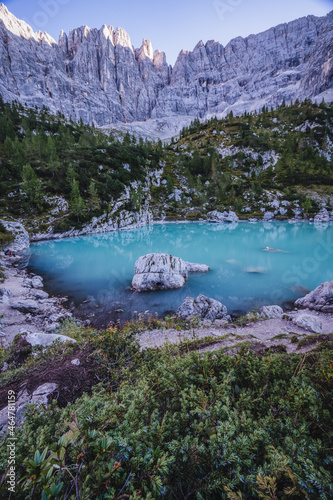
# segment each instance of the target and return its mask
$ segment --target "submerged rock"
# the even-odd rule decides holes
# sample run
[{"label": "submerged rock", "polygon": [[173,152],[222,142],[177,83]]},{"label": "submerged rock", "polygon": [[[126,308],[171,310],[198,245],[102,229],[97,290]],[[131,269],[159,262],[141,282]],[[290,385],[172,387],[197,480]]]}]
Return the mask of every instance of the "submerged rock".
[{"label": "submerged rock", "polygon": [[195,264],[184,261],[180,258],[168,254],[154,253],[140,257],[136,262],[135,267],[135,274],[132,281],[132,288],[140,292],[145,291],[163,290],[181,288],[185,283],[188,277],[188,272],[209,272],[209,267],[202,264]]},{"label": "submerged rock", "polygon": [[318,311],[333,313],[333,280],[325,282],[320,285],[314,290],[309,293],[304,297],[296,300],[295,305],[297,307],[312,309]]},{"label": "submerged rock", "polygon": [[205,296],[201,294],[195,299],[191,297],[186,297],[182,304],[177,311],[177,315],[183,319],[187,319],[191,317],[195,317],[198,316],[202,319],[213,321],[219,319],[228,320],[227,309],[222,303],[214,299]]}]

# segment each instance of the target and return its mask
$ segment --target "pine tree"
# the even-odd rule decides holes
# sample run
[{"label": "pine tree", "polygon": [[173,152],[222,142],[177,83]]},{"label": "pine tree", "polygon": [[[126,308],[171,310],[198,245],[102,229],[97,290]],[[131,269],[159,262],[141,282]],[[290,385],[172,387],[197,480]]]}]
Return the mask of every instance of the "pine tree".
[{"label": "pine tree", "polygon": [[43,207],[43,191],[42,187],[41,182],[36,175],[30,164],[23,165],[22,174],[22,179],[23,181],[21,187],[22,190],[25,194],[28,205],[32,208],[36,207],[40,212]]},{"label": "pine tree", "polygon": [[70,204],[73,214],[77,217],[77,221],[79,221],[80,215],[82,215],[84,211],[85,207],[85,204],[83,199],[80,194],[78,182],[73,177],[72,184],[71,195],[70,200]]},{"label": "pine tree", "polygon": [[92,211],[96,211],[100,209],[100,201],[96,187],[95,182],[92,180],[89,186],[89,199],[88,203],[90,208]]}]

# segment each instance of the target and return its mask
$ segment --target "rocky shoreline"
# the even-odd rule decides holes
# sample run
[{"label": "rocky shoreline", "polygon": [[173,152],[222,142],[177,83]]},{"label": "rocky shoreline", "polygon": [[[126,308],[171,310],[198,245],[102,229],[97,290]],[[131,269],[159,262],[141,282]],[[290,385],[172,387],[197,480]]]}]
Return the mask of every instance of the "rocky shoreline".
[{"label": "rocky shoreline", "polygon": [[[14,257],[3,256],[0,260],[0,265],[3,269],[6,276],[5,282],[0,285],[0,311],[1,315],[0,324],[0,329],[3,345],[9,345],[16,335],[25,331],[34,332],[55,333],[60,327],[61,322],[74,316],[64,305],[67,301],[67,297],[50,297],[43,289],[43,279],[27,271],[24,266],[29,260],[30,238],[22,223],[3,221],[7,229],[13,232],[15,238],[14,242],[10,247],[13,253],[18,255]],[[297,314],[297,309],[291,313],[290,318],[285,321],[292,319],[295,326],[313,333],[329,333],[330,328],[326,325],[328,317],[328,325],[332,324],[331,330],[333,331],[333,314],[324,315],[324,328],[320,328],[317,316],[323,312],[331,313],[330,308],[326,311],[306,311],[305,320],[296,320],[305,314]],[[221,219],[229,219],[229,224],[237,223],[234,212],[220,214],[215,211],[210,220],[222,224]],[[323,224],[327,215],[323,213],[313,222]],[[123,227],[121,229],[132,229],[143,224],[139,223]],[[307,307],[300,302],[295,306]],[[284,323],[281,315],[279,325]],[[221,329],[221,336],[225,333]],[[291,219],[290,223],[297,222]],[[269,317],[265,319],[274,320]],[[62,236],[72,236],[67,234]]]}]

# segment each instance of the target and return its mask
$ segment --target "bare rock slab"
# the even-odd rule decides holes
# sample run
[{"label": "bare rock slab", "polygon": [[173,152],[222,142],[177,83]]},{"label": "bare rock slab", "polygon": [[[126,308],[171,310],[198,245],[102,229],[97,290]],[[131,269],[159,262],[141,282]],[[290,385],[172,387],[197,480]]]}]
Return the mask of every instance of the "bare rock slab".
[{"label": "bare rock slab", "polygon": [[188,278],[188,272],[209,272],[209,267],[202,264],[196,264],[187,262],[178,257],[167,254],[159,253],[152,253],[141,257],[136,261],[135,268],[135,274],[132,281],[132,288],[137,291],[141,292],[146,291],[164,290],[181,288],[185,283]]}]

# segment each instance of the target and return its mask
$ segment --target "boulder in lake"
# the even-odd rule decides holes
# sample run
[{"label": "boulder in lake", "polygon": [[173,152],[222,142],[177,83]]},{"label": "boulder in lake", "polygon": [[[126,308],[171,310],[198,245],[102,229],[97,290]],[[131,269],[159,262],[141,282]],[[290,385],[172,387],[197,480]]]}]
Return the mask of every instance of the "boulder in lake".
[{"label": "boulder in lake", "polygon": [[264,306],[260,309],[259,313],[261,317],[269,319],[273,319],[282,318],[284,313],[283,314],[283,310],[280,306],[276,305],[272,305],[270,306]]},{"label": "boulder in lake", "polygon": [[325,282],[320,285],[314,290],[307,294],[306,296],[296,300],[295,305],[297,307],[306,308],[324,312],[333,313],[333,280]]},{"label": "boulder in lake", "polygon": [[188,277],[188,272],[209,272],[209,267],[205,265],[191,263],[184,261],[180,258],[168,254],[158,253],[153,253],[140,257],[135,264],[135,274],[132,281],[132,288],[137,291],[141,292],[146,291],[164,290],[181,288],[185,283]]},{"label": "boulder in lake", "polygon": [[214,321],[218,319],[222,319],[226,320],[229,319],[227,312],[227,308],[220,302],[214,299],[205,296],[201,294],[195,299],[191,297],[186,297],[182,304],[177,311],[177,315],[183,319],[188,319],[192,317],[199,317],[205,320]]}]

